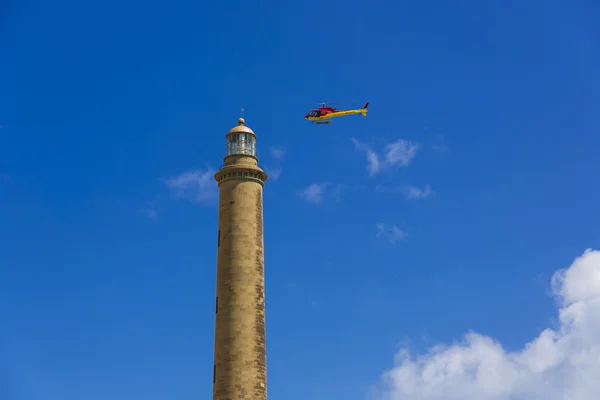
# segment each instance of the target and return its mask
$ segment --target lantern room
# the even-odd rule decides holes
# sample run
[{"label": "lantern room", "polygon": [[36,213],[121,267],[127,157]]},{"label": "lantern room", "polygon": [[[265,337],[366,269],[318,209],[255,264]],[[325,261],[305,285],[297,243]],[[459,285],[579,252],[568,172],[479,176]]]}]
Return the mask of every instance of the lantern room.
[{"label": "lantern room", "polygon": [[256,136],[252,130],[244,125],[245,122],[243,118],[239,118],[237,126],[230,130],[226,136],[226,152],[227,156],[236,155],[244,155],[256,157]]}]

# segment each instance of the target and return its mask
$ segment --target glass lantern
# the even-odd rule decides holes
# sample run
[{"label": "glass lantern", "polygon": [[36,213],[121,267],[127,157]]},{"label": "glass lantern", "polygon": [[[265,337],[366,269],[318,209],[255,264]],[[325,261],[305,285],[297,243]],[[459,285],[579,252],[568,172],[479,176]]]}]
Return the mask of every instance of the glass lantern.
[{"label": "glass lantern", "polygon": [[232,133],[227,136],[227,156],[234,155],[243,155],[256,156],[256,139],[254,135],[247,133]]}]

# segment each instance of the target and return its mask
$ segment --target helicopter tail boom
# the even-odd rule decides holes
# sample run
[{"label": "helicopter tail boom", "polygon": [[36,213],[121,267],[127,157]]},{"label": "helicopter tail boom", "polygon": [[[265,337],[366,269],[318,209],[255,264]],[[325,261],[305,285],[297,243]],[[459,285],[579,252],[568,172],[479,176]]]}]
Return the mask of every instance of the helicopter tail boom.
[{"label": "helicopter tail boom", "polygon": [[368,100],[361,110],[360,109],[362,116],[366,116],[367,110],[369,104]]}]

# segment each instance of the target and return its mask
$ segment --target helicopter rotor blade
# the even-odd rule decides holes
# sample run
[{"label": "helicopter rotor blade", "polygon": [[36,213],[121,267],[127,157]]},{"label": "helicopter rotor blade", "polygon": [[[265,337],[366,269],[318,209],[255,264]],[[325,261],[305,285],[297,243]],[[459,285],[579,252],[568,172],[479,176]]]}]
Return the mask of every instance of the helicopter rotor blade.
[{"label": "helicopter rotor blade", "polygon": [[315,104],[324,105],[328,105],[341,104],[354,103],[357,101],[339,101],[335,102],[320,102]]}]

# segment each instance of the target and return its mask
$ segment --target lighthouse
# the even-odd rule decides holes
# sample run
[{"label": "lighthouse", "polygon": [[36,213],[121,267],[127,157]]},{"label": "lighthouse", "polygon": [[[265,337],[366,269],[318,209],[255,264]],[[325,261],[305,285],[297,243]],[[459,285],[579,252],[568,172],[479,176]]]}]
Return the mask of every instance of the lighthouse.
[{"label": "lighthouse", "polygon": [[226,134],[226,152],[224,164],[214,176],[219,188],[215,322],[213,383],[213,400],[266,400],[267,396],[264,262],[263,206],[263,187],[268,175],[258,166],[255,133],[245,125],[245,120],[240,118],[237,125]]}]

